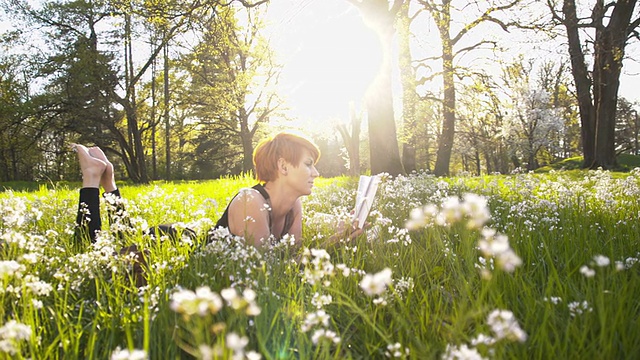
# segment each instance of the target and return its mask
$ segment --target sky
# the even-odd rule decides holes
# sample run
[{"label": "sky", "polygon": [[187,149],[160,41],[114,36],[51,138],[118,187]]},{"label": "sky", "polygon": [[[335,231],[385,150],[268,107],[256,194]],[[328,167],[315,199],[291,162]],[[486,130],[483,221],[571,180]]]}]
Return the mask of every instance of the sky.
[{"label": "sky", "polygon": [[269,18],[273,25],[272,45],[279,54],[279,60],[284,64],[281,85],[288,100],[291,116],[299,118],[299,123],[309,127],[322,128],[339,119],[348,120],[350,101],[358,108],[361,107],[365,92],[377,73],[381,60],[380,48],[375,33],[365,25],[358,10],[345,0],[274,0],[270,5]]},{"label": "sky", "polygon": [[[373,79],[380,63],[379,46],[374,32],[365,25],[358,10],[346,0],[272,0],[268,17],[272,23],[273,44],[284,66],[281,82],[289,101],[292,116],[299,118],[299,125],[308,127],[312,130],[326,128],[339,119],[344,122],[348,120],[349,102],[353,101],[359,108],[362,104],[362,99],[368,86]],[[624,62],[623,73],[621,80],[620,95],[632,100],[640,101],[640,45],[636,42],[627,48],[627,54],[633,55],[638,61],[629,59]],[[540,56],[554,56],[553,52],[567,52],[563,45],[555,45],[555,49]],[[539,41],[538,47],[543,49],[545,41]]]}]

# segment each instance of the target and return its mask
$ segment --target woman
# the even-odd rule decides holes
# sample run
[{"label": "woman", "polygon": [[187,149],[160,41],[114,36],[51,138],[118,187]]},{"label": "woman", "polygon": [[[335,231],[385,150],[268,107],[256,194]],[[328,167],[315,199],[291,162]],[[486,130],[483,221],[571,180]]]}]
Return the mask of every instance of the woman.
[{"label": "woman", "polygon": [[[302,210],[301,197],[311,194],[315,178],[320,176],[315,166],[320,154],[318,147],[303,136],[283,132],[261,141],[255,149],[253,158],[258,184],[251,188],[241,190],[231,201],[216,226],[228,227],[231,234],[242,237],[250,244],[261,249],[272,236],[279,239],[288,234],[294,237],[298,245],[302,238]],[[77,221],[81,229],[86,229],[93,242],[95,238],[95,231],[100,229],[99,206],[99,186],[103,186],[104,192],[120,197],[113,175],[113,167],[101,150],[97,147],[89,148],[74,144],[74,149],[77,151],[83,176],[83,187],[80,191],[80,204]],[[361,234],[364,230],[342,224],[337,224],[337,233],[329,239],[330,244],[342,238],[354,238]],[[89,212],[84,211],[84,204]]]}]

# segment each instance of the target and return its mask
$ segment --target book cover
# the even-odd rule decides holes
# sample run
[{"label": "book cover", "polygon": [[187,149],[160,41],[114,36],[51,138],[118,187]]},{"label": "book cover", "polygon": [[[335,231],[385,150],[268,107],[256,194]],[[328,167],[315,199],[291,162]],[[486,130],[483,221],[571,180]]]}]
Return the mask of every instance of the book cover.
[{"label": "book cover", "polygon": [[357,221],[357,226],[361,229],[364,225],[372,206],[378,186],[381,180],[380,175],[370,176],[361,175],[360,177],[356,197],[356,201],[354,215],[354,220]]}]

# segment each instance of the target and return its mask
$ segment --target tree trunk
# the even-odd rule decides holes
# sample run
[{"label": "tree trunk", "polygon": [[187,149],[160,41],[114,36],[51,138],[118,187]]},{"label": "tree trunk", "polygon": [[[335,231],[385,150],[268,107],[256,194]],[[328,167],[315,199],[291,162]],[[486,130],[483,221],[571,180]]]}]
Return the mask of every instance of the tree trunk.
[{"label": "tree trunk", "polygon": [[371,169],[372,174],[385,172],[395,176],[404,173],[399,150],[393,106],[391,75],[392,71],[391,60],[393,55],[392,42],[395,31],[396,17],[405,0],[395,0],[391,2],[386,0],[348,0],[361,10],[364,18],[377,33],[382,49],[382,64],[378,74],[367,96],[367,107]]},{"label": "tree trunk", "polygon": [[456,98],[454,83],[453,51],[449,33],[449,22],[444,22],[439,25],[442,43],[443,75],[443,85],[444,89],[443,98],[443,126],[438,145],[437,156],[434,170],[435,176],[447,176],[450,174],[449,169],[452,150],[455,132],[455,126],[456,116],[455,112]]},{"label": "tree trunk", "polygon": [[152,177],[154,180],[158,178],[157,173],[157,162],[156,125],[157,127],[156,114],[157,105],[156,98],[156,63],[155,58],[152,65],[151,76],[151,137],[151,142],[152,164]]},{"label": "tree trunk", "polygon": [[126,90],[125,98],[121,99],[121,104],[125,110],[127,126],[127,130],[131,152],[129,160],[128,173],[130,178],[137,183],[143,183],[148,182],[144,158],[144,154],[140,130],[138,124],[134,78],[133,74],[134,69],[132,49],[131,26],[130,15],[125,15],[125,32],[124,36],[125,40],[125,68],[126,74],[125,78]]},{"label": "tree trunk", "polygon": [[350,159],[350,173],[353,177],[359,175],[361,170],[360,165],[360,142],[361,124],[362,122],[361,115],[356,115],[355,110],[356,109],[352,109],[351,114],[352,137],[349,146],[351,150],[349,155]]},{"label": "tree trunk", "polygon": [[[136,169],[136,182],[145,183],[149,181],[144,154],[144,147],[142,141],[142,136],[140,128],[138,124],[137,103],[136,93],[133,72],[134,74],[134,69],[131,34],[131,29],[129,28],[126,35],[127,41],[128,63],[130,74],[129,81],[127,84],[128,95],[126,99],[129,103],[127,107],[125,107],[128,127],[133,141],[132,145],[134,150]],[[129,16],[127,23],[130,23]]]},{"label": "tree trunk", "polygon": [[594,94],[596,117],[595,160],[592,167],[602,167],[606,169],[612,169],[617,167],[615,148],[615,128],[618,93],[620,83],[619,80],[627,37],[627,25],[630,21],[635,4],[635,0],[631,1],[619,1],[612,12],[610,22],[606,27],[601,24],[602,19],[596,28],[595,55],[593,75],[594,81]]},{"label": "tree trunk", "polygon": [[590,167],[595,161],[594,145],[595,135],[594,129],[595,119],[595,113],[593,109],[593,102],[591,94],[591,81],[589,77],[588,71],[579,36],[578,20],[576,6],[574,0],[564,0],[563,11],[565,18],[565,25],[568,37],[569,52],[572,66],[572,73],[575,83],[581,123],[581,134],[584,160],[583,167]]},{"label": "tree trunk", "polygon": [[368,123],[368,127],[370,139],[370,151],[371,173],[376,174],[384,172],[394,176],[404,173],[400,157],[393,106],[391,75],[392,71],[391,65],[392,43],[393,31],[390,29],[382,30],[378,33],[382,46],[384,52],[383,57],[382,66],[367,100]]},{"label": "tree trunk", "polygon": [[401,8],[398,14],[399,33],[399,60],[400,74],[403,96],[402,95],[403,109],[403,127],[402,146],[402,164],[406,172],[410,173],[416,170],[416,105],[418,102],[418,98],[416,90],[416,77],[412,62],[410,47],[411,33],[410,29],[411,21],[408,14],[409,6],[409,2],[406,2]]},{"label": "tree trunk", "polygon": [[350,135],[345,124],[338,124],[337,129],[342,138],[349,157],[349,169],[348,174],[351,176],[356,176],[360,174],[360,140],[361,118],[355,114],[355,110],[352,104],[350,111],[351,133]]},{"label": "tree trunk", "polygon": [[[619,85],[619,80],[628,33],[631,30],[629,24],[637,0],[626,0],[616,2],[610,16],[607,26],[602,25],[606,11],[603,0],[598,0],[592,12],[590,27],[595,27],[596,32],[594,48],[593,83],[590,78],[579,36],[580,25],[574,0],[565,0],[563,4],[564,24],[567,31],[572,68],[572,73],[575,81],[581,121],[581,132],[584,160],[583,167],[612,169],[617,166],[615,155],[615,123]],[[591,89],[593,85],[593,99],[591,95]]]},{"label": "tree trunk", "polygon": [[240,135],[242,143],[243,151],[243,172],[248,173],[254,170],[253,159],[253,145],[252,141],[253,137],[253,133],[249,130],[248,121],[248,116],[243,106],[239,109],[240,113]]},{"label": "tree trunk", "polygon": [[165,179],[168,180],[172,179],[171,172],[171,131],[169,111],[170,98],[169,83],[169,56],[168,51],[169,47],[168,43],[166,43],[163,50],[164,64],[164,114],[165,134]]}]

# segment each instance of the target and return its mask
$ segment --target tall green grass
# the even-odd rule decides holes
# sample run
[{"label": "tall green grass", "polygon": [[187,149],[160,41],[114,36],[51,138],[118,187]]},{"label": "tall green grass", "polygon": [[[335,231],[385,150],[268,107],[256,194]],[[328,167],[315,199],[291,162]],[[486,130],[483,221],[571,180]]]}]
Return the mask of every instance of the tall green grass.
[{"label": "tall green grass", "polygon": [[[639,224],[640,171],[620,176],[603,171],[563,172],[441,179],[423,173],[384,181],[379,190],[366,235],[328,247],[321,246],[333,234],[332,227],[317,221],[319,213],[347,217],[354,203],[357,180],[351,178],[319,179],[314,194],[304,199],[305,213],[302,247],[292,249],[289,238],[274,242],[263,253],[220,231],[207,235],[237,189],[254,184],[248,177],[202,182],[160,183],[144,186],[121,185],[131,228],[105,228],[95,244],[74,244],[72,237],[78,191],[67,186],[26,192],[0,193],[0,271],[2,311],[0,321],[0,357],[41,359],[228,358],[302,359],[349,358],[513,358],[640,358],[640,333],[636,314],[640,313]],[[197,230],[198,239],[153,238],[142,233],[147,227],[163,223],[175,223]],[[123,247],[134,244],[147,251],[146,286],[136,288],[131,255],[113,255]],[[521,263],[505,269],[499,255],[481,252],[478,245],[497,240],[502,234]],[[474,218],[473,206],[482,209],[484,200],[492,217],[480,227],[468,226]],[[411,230],[404,228],[409,218],[415,219]],[[480,195],[480,200],[468,197],[468,192]]]}]

